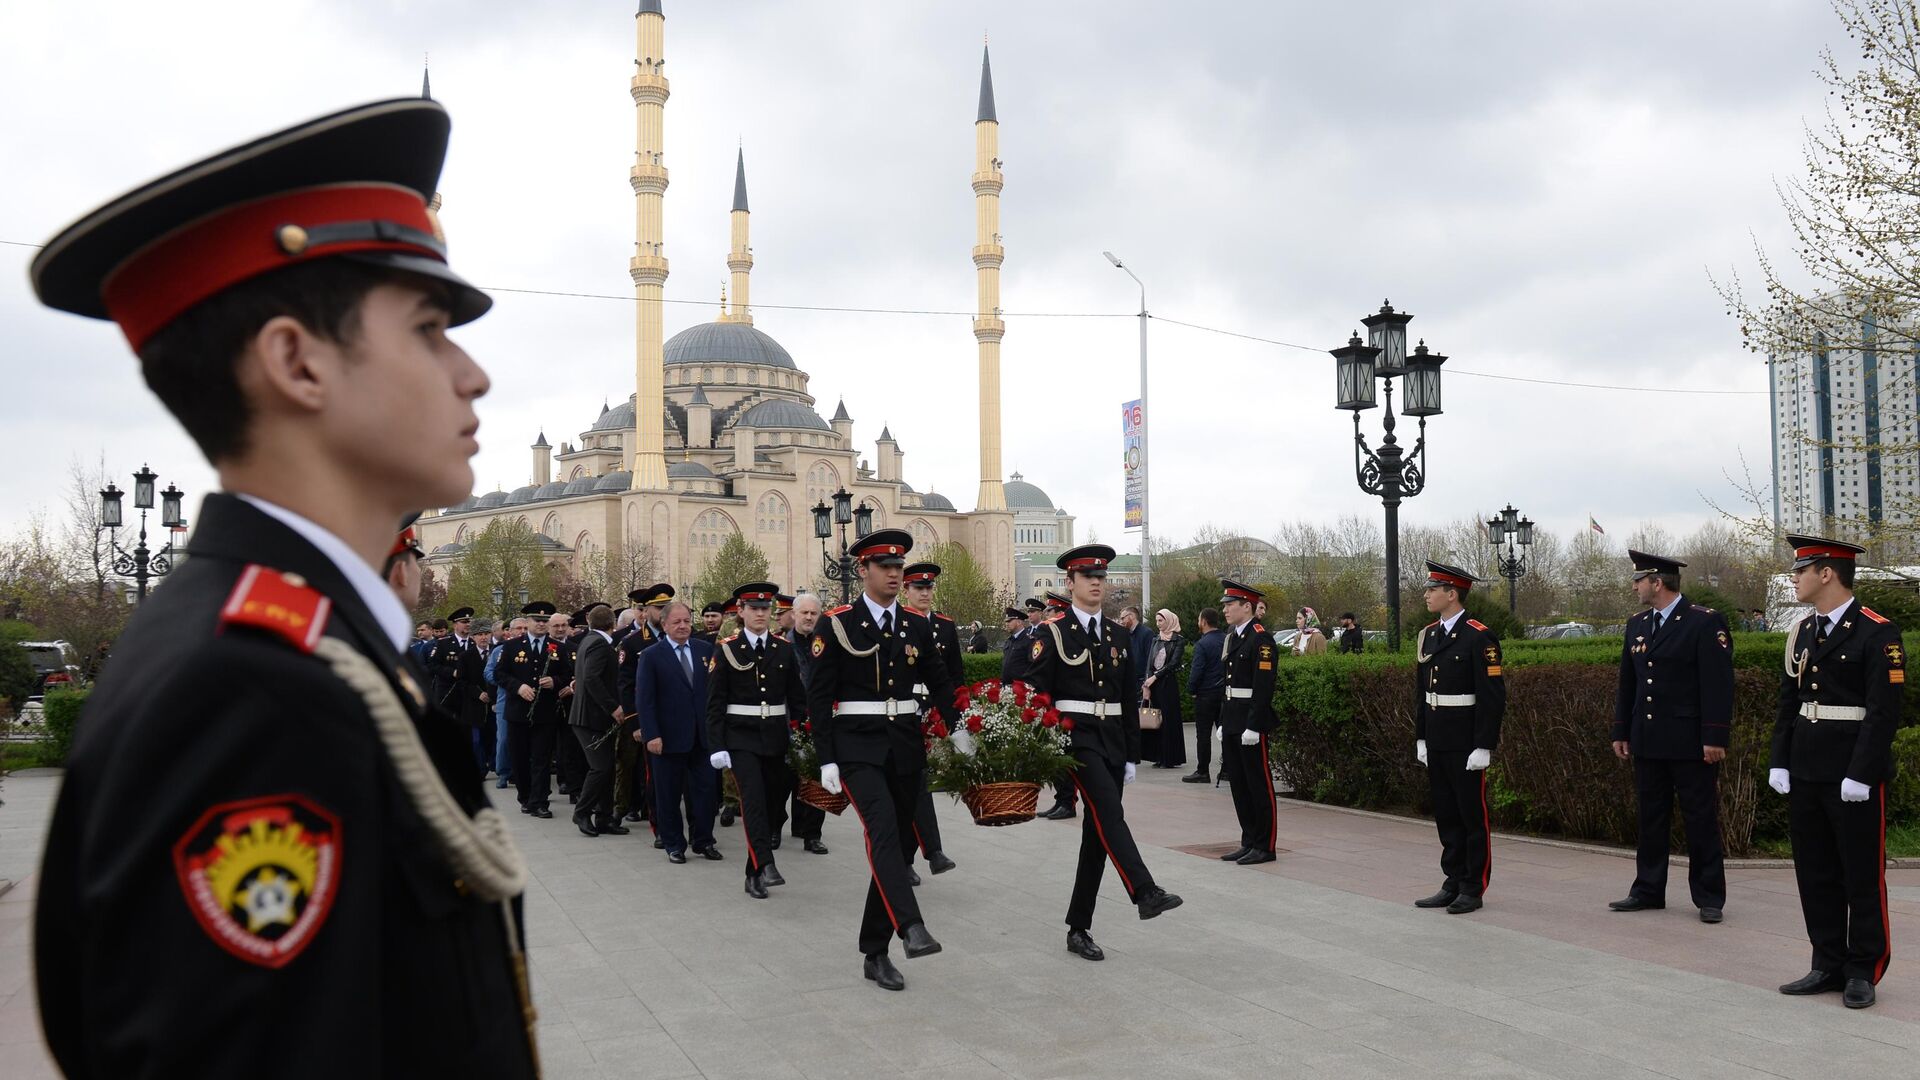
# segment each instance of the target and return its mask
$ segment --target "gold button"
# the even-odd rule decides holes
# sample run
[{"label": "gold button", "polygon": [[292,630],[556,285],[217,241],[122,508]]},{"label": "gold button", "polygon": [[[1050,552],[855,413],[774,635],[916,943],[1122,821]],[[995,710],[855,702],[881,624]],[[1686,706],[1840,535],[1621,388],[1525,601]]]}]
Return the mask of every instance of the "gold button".
[{"label": "gold button", "polygon": [[1650,678],[1647,681],[1648,685],[1652,685],[1654,680]]},{"label": "gold button", "polygon": [[1820,670],[1817,665],[1811,667],[1812,672],[1816,673]]},{"label": "gold button", "polygon": [[1651,720],[1655,719],[1653,714],[1647,714],[1647,719]]},{"label": "gold button", "polygon": [[276,232],[276,243],[286,255],[295,256],[302,254],[309,245],[309,235],[305,229],[295,224],[288,224],[280,227]]},{"label": "gold button", "polygon": [[1811,685],[1811,689],[1815,690],[1819,690],[1819,684],[1815,683]]}]

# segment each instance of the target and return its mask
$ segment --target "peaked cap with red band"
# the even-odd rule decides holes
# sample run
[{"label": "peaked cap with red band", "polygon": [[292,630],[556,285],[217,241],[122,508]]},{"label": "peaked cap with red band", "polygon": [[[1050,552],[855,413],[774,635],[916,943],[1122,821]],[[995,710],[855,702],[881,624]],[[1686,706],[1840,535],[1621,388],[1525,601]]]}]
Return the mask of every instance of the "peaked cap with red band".
[{"label": "peaked cap with red band", "polygon": [[1063,571],[1083,573],[1089,576],[1106,577],[1108,565],[1115,558],[1115,549],[1103,544],[1087,544],[1072,549],[1062,554],[1056,561],[1057,568]]},{"label": "peaked cap with red band", "polygon": [[403,518],[402,527],[388,556],[389,561],[410,552],[417,557],[425,555],[415,524],[420,516],[418,511]]},{"label": "peaked cap with red band", "polygon": [[1861,546],[1833,539],[1792,534],[1787,534],[1786,541],[1794,550],[1794,561],[1790,569],[1798,570],[1823,559],[1854,561],[1867,550]]},{"label": "peaked cap with red band", "polygon": [[935,582],[943,570],[939,565],[929,562],[919,562],[906,567],[904,574],[903,583],[908,585],[917,584],[931,584]]},{"label": "peaked cap with red band", "polygon": [[913,537],[908,531],[900,529],[881,529],[855,541],[850,550],[853,557],[862,562],[877,562],[883,565],[904,565],[906,553],[913,547]]},{"label": "peaked cap with red band", "polygon": [[1428,569],[1427,586],[1443,586],[1455,588],[1464,593],[1470,589],[1477,579],[1470,572],[1458,567],[1430,560],[1425,563]]},{"label": "peaked cap with red band", "polygon": [[1222,578],[1221,583],[1222,592],[1221,603],[1235,600],[1253,604],[1262,599],[1263,595],[1261,591],[1229,579]]},{"label": "peaked cap with red band", "polygon": [[738,586],[731,597],[735,605],[770,606],[776,603],[778,596],[778,585],[770,582],[754,582]]},{"label": "peaked cap with red band", "polygon": [[1057,592],[1047,591],[1044,595],[1046,605],[1050,610],[1064,611],[1072,606],[1071,599]]},{"label": "peaked cap with red band", "polygon": [[484,315],[493,301],[450,269],[427,208],[443,164],[451,122],[443,106],[429,99],[412,97],[367,104],[300,124],[214,155],[136,189],[91,212],[50,240],[30,265],[30,275],[37,297],[51,308],[118,323],[136,352],[179,316],[237,284],[278,269],[325,258],[344,258],[433,278],[450,285],[452,326]]}]

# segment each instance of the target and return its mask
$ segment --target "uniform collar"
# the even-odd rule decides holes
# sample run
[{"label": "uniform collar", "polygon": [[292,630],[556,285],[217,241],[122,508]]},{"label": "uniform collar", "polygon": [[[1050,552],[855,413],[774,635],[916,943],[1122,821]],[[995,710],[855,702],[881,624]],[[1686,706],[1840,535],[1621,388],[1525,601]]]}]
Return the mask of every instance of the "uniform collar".
[{"label": "uniform collar", "polygon": [[1441,621],[1440,625],[1444,633],[1451,634],[1454,627],[1465,614],[1463,607],[1462,610],[1450,617]]},{"label": "uniform collar", "polygon": [[[861,598],[870,612],[875,622],[879,622],[890,613],[896,613],[899,606],[898,602],[885,606],[878,605],[871,597],[863,592]],[[898,618],[896,617],[890,620],[897,625]]]},{"label": "uniform collar", "polygon": [[1820,613],[1820,617],[1827,622],[1829,631],[1838,624],[1840,620],[1846,613],[1849,607],[1853,603],[1855,598],[1850,597],[1832,612]]},{"label": "uniform collar", "polygon": [[1666,620],[1671,618],[1673,614],[1684,598],[1681,594],[1676,594],[1672,602],[1665,607],[1657,610],[1662,623]]},{"label": "uniform collar", "polygon": [[289,528],[319,551],[342,575],[392,644],[395,652],[403,652],[412,638],[411,617],[388,584],[339,537],[322,526],[290,510],[250,494],[240,493],[237,497]]},{"label": "uniform collar", "polygon": [[756,636],[751,632],[742,630],[740,634],[750,648],[760,648],[771,634],[765,634]]}]

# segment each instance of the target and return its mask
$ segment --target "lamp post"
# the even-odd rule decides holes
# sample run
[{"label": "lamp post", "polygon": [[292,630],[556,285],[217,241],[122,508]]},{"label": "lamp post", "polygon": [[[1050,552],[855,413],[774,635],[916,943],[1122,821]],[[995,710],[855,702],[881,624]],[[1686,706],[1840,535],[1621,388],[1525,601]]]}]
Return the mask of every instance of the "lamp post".
[{"label": "lamp post", "polygon": [[[140,511],[140,525],[135,547],[130,551],[118,544],[117,533],[124,523],[122,501],[125,493],[111,483],[99,493],[101,498],[100,527],[109,531],[110,571],[113,575],[134,579],[138,602],[147,596],[149,580],[170,574],[177,555],[170,536],[168,544],[158,551],[151,550],[147,543],[147,513],[155,507],[155,486],[158,476],[144,465],[134,476],[134,507]],[[183,493],[170,483],[165,491],[159,493],[162,523],[170,532],[184,530],[186,524],[182,510]]]},{"label": "lamp post", "polygon": [[1526,553],[1533,541],[1533,522],[1520,516],[1518,511],[1509,504],[1497,515],[1487,521],[1488,537],[1494,548],[1495,563],[1499,571],[1509,582],[1509,613],[1517,618],[1517,580],[1527,573]]},{"label": "lamp post", "polygon": [[[853,523],[855,539],[865,538],[872,530],[872,509],[864,504],[854,509],[851,494],[842,488],[832,496],[832,506],[822,501],[812,508],[814,535],[821,541],[823,572],[827,578],[840,584],[842,605],[850,602],[852,585],[859,577],[849,550],[847,525]],[[829,553],[828,542],[838,527],[839,553],[837,557]]]},{"label": "lamp post", "polygon": [[1139,334],[1140,346],[1140,399],[1142,418],[1140,429],[1141,529],[1141,566],[1142,590],[1140,608],[1150,610],[1151,594],[1149,491],[1149,429],[1152,415],[1148,399],[1148,313],[1144,283],[1109,250],[1102,254],[1112,265],[1126,273],[1140,288]]},{"label": "lamp post", "polygon": [[[500,620],[510,622],[509,613],[504,610],[505,603],[508,596],[508,591],[504,586],[496,585],[491,590],[491,597],[496,611],[500,613]],[[530,596],[529,589],[523,586],[517,589],[517,596],[520,604],[523,608],[529,601]]]},{"label": "lamp post", "polygon": [[[1356,482],[1364,493],[1380,497],[1385,511],[1385,584],[1389,612],[1388,643],[1391,652],[1399,649],[1400,631],[1398,508],[1402,500],[1418,495],[1425,488],[1424,431],[1427,417],[1441,414],[1440,373],[1446,356],[1430,353],[1422,340],[1411,356],[1406,350],[1406,326],[1413,316],[1396,311],[1385,301],[1379,311],[1361,320],[1369,328],[1368,342],[1363,345],[1356,331],[1345,346],[1330,351],[1336,360],[1337,408],[1352,411],[1354,417]],[[1395,436],[1396,421],[1392,405],[1393,379],[1404,379],[1402,414],[1419,419],[1419,436],[1410,453]],[[1360,412],[1377,406],[1375,378],[1384,385],[1383,436],[1378,450],[1370,448],[1360,426]]]}]

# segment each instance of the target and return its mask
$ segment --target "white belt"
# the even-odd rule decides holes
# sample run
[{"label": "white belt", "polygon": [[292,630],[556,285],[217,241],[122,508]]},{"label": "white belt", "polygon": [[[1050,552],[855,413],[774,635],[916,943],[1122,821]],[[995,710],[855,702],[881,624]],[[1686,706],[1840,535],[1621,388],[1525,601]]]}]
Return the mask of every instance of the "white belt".
[{"label": "white belt", "polygon": [[1426,693],[1425,698],[1426,704],[1430,707],[1448,707],[1471,706],[1476,704],[1476,694],[1448,694]]},{"label": "white belt", "polygon": [[747,704],[729,704],[726,708],[727,715],[762,718],[783,717],[787,714],[787,708],[785,704],[770,703],[757,705]]},{"label": "white belt", "polygon": [[1054,707],[1059,711],[1065,713],[1078,713],[1093,716],[1097,718],[1116,717],[1121,716],[1122,706],[1117,702],[1095,702],[1075,700],[1055,700]]},{"label": "white belt", "polygon": [[919,705],[915,699],[888,699],[883,701],[846,701],[835,704],[835,715],[874,715],[890,717],[917,714]]},{"label": "white belt", "polygon": [[1866,717],[1866,708],[1859,706],[1822,705],[1814,702],[1802,702],[1799,711],[1799,715],[1816,723],[1821,720],[1836,721],[1863,721]]},{"label": "white belt", "polygon": [[1226,688],[1226,697],[1230,699],[1251,699],[1253,695],[1253,688],[1230,688]]},{"label": "white belt", "polygon": [[911,692],[918,696],[926,696],[929,692],[928,687],[923,683],[916,683],[911,687]]}]

